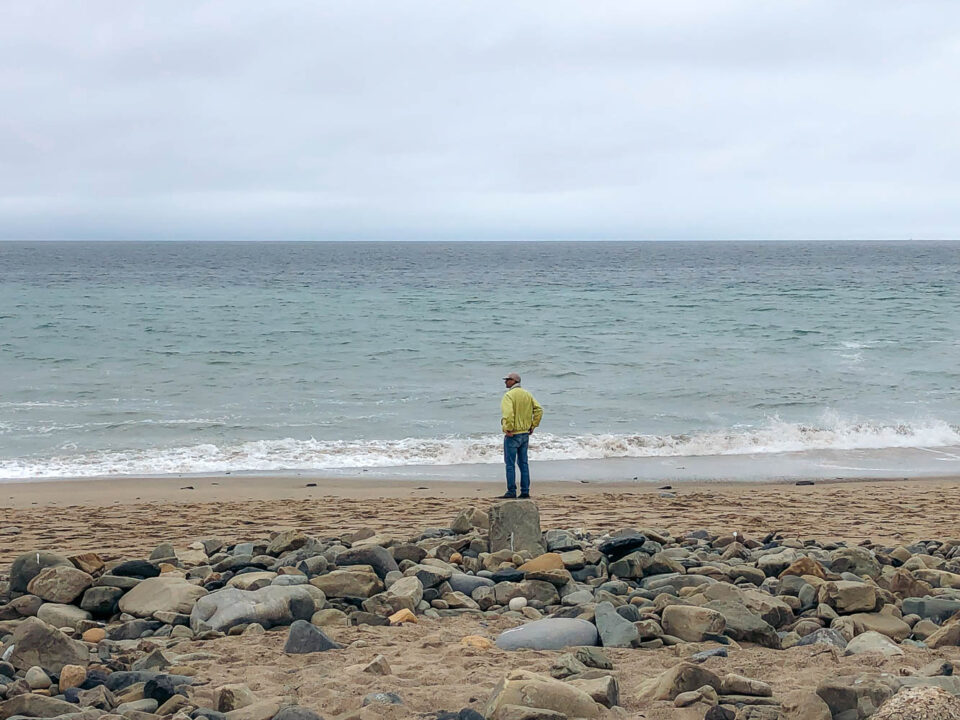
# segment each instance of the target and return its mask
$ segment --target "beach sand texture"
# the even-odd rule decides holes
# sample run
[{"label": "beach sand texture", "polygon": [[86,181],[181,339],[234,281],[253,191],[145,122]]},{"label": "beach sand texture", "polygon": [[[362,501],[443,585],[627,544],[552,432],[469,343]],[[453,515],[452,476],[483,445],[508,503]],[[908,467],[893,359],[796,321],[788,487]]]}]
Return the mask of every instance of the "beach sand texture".
[{"label": "beach sand texture", "polygon": [[[3,485],[0,560],[4,573],[13,557],[29,550],[51,549],[67,554],[91,550],[106,560],[143,558],[161,542],[172,542],[178,551],[196,539],[218,536],[227,541],[263,540],[273,531],[292,527],[321,538],[365,527],[400,538],[411,538],[423,527],[447,527],[461,507],[489,507],[500,485],[461,483],[338,485],[338,481],[283,479],[266,484],[254,478],[167,478],[148,482],[124,479],[96,482]],[[181,641],[145,638],[139,641],[138,657],[157,647],[192,668],[201,684],[190,698],[198,704],[212,705],[215,688],[228,683],[245,683],[259,699],[286,698],[330,718],[434,718],[436,712],[471,707],[481,711],[495,685],[511,670],[522,669],[547,675],[560,652],[466,647],[460,639],[474,634],[492,639],[521,621],[503,616],[463,615],[392,627],[328,627],[328,634],[346,648],[335,652],[291,656],[282,652],[288,629],[275,627],[264,635]],[[852,546],[866,539],[898,546],[918,539],[960,537],[960,484],[950,481],[838,483],[807,486],[765,484],[678,485],[669,490],[603,485],[543,484],[535,487],[543,528],[575,528],[598,533],[629,527],[667,528],[676,537],[698,528],[722,535],[735,530],[753,538],[777,530],[787,538],[848,541]],[[841,650],[821,645],[778,651],[746,643],[731,648],[729,658],[710,658],[701,666],[719,674],[734,673],[770,683],[781,701],[803,696],[827,678],[864,672],[909,675],[934,660],[960,662],[960,648],[921,649],[903,646],[904,656],[887,658],[876,654],[845,656]],[[716,644],[695,642],[655,649],[603,649],[614,665],[622,707],[603,711],[602,718],[703,719],[704,704],[681,709],[666,701],[650,702],[639,695],[643,683],[690,654]],[[370,692],[396,692],[404,705],[361,707],[362,698]],[[382,653],[391,671],[381,677],[362,671],[361,666]]]}]

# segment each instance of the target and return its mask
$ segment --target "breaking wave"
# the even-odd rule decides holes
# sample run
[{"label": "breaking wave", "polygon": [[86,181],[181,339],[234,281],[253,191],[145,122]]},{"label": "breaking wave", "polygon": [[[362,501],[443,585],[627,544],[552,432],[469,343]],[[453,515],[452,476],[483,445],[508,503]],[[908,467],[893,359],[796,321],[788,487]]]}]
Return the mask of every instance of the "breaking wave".
[{"label": "breaking wave", "polygon": [[[207,443],[190,446],[77,453],[45,458],[0,459],[0,479],[20,480],[121,475],[149,475],[366,468],[425,465],[453,465],[502,462],[500,435],[339,441],[288,438],[219,445]],[[810,450],[838,450],[960,446],[960,427],[939,420],[920,424],[878,424],[835,421],[822,427],[772,420],[767,426],[676,435],[598,434],[567,436],[538,433],[531,438],[531,450],[537,460],[577,460],[634,457],[670,457],[783,453]]]}]

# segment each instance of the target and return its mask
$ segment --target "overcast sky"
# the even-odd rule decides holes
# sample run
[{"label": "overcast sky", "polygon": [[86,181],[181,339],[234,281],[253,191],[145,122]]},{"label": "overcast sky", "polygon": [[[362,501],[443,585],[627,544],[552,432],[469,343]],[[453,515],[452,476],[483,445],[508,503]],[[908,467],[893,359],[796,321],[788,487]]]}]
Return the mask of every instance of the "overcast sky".
[{"label": "overcast sky", "polygon": [[893,0],[596,2],[384,1],[74,2],[0,0],[0,239],[733,239],[960,238],[960,3]]}]

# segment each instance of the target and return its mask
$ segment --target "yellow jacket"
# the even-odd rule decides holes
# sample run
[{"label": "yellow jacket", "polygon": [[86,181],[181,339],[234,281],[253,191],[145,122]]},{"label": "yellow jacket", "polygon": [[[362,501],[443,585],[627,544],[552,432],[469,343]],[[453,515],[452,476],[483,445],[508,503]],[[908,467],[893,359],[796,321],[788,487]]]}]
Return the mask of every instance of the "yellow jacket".
[{"label": "yellow jacket", "polygon": [[503,432],[526,433],[539,426],[543,413],[542,407],[538,404],[533,395],[517,384],[504,394],[501,404],[502,416],[501,424]]}]

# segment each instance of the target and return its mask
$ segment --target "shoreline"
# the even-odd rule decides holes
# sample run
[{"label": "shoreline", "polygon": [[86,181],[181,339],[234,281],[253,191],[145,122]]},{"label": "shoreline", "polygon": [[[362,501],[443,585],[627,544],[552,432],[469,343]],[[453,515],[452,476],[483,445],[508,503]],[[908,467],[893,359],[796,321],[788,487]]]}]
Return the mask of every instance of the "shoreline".
[{"label": "shoreline", "polygon": [[[379,477],[375,475],[316,475],[305,472],[278,474],[256,473],[143,476],[128,476],[0,481],[0,508],[151,503],[185,504],[224,501],[264,501],[315,498],[321,496],[339,498],[424,498],[437,497],[491,500],[503,491],[505,481],[489,479],[440,479],[433,477]],[[700,479],[648,480],[532,480],[533,495],[594,495],[602,493],[639,495],[663,492],[666,486],[687,492],[697,490],[766,490],[785,487],[831,486],[937,484],[960,484],[960,475],[948,473],[942,475],[903,477],[770,478],[763,480]]]}]

